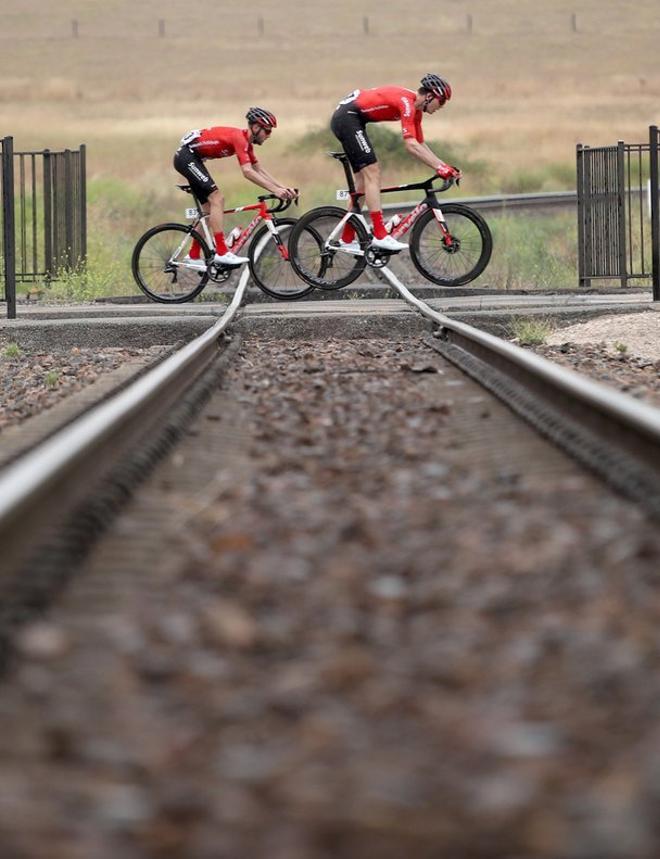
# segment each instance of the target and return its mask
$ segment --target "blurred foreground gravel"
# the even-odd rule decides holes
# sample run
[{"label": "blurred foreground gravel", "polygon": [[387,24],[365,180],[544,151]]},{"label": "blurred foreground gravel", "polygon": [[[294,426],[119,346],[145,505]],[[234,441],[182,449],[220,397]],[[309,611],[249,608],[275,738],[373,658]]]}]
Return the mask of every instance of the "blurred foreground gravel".
[{"label": "blurred foreground gravel", "polygon": [[491,859],[655,859],[660,853],[660,545],[657,525],[574,466],[456,370],[418,344],[375,341],[249,342],[183,443],[141,490],[48,618],[22,629],[18,659],[0,694],[0,831],[3,856],[57,859],[243,859],[384,859],[480,857]]}]

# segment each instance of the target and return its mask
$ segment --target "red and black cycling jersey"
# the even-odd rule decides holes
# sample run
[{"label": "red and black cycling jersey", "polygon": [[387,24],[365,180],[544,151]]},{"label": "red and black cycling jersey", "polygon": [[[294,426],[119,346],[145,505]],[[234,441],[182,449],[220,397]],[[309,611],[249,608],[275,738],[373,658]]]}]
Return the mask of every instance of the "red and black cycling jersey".
[{"label": "red and black cycling jersey", "polygon": [[344,99],[340,101],[339,105],[357,109],[364,122],[401,121],[403,139],[414,138],[420,143],[425,142],[422,130],[422,111],[415,108],[414,104],[417,94],[413,90],[396,86],[384,86],[371,89],[356,90]]},{"label": "red and black cycling jersey", "polygon": [[191,131],[182,138],[181,145],[186,146],[203,160],[227,157],[235,154],[241,165],[258,163],[253,147],[249,140],[249,134],[248,130],[231,127],[212,127]]}]

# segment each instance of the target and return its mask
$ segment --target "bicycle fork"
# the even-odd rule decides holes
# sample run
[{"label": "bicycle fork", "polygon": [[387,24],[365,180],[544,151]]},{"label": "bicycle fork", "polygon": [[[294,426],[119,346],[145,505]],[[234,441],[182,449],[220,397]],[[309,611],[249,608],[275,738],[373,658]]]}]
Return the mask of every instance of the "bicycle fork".
[{"label": "bicycle fork", "polygon": [[265,219],[267,228],[271,236],[275,242],[279,253],[283,260],[289,262],[289,254],[287,246],[283,241],[272,218],[268,217]]},{"label": "bicycle fork", "polygon": [[452,235],[448,227],[440,206],[437,201],[433,201],[433,205],[430,205],[435,219],[442,234],[445,250],[449,253],[456,253],[460,248],[460,240]]}]

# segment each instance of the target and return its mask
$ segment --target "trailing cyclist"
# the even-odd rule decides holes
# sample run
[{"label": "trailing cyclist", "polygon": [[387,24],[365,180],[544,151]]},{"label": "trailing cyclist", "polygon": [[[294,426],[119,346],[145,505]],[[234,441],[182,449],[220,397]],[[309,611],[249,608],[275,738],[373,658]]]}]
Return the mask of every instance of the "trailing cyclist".
[{"label": "trailing cyclist", "polygon": [[[357,191],[364,194],[367,207],[371,215],[373,234],[372,246],[389,252],[399,252],[409,247],[388,234],[383,219],[380,197],[380,170],[375,152],[367,134],[366,125],[371,122],[400,121],[406,151],[431,168],[443,179],[460,178],[460,170],[442,161],[424,142],[422,119],[424,113],[433,114],[451,99],[452,91],[449,83],[436,74],[427,74],[422,78],[417,92],[397,86],[387,86],[363,90],[356,90],[340,101],[331,119],[331,129],[340,142],[355,174]],[[347,222],[340,241],[346,250],[360,250],[353,227]]]},{"label": "trailing cyclist", "polygon": [[[205,160],[228,157],[235,154],[246,179],[273,193],[283,200],[293,199],[296,195],[294,189],[286,187],[265,170],[255,156],[253,145],[261,146],[270,136],[277,123],[275,115],[264,108],[252,107],[246,113],[247,129],[217,126],[190,131],[182,138],[173,160],[175,169],[184,176],[201,203],[203,211],[209,214],[209,223],[215,239],[214,263],[230,267],[236,267],[248,262],[248,258],[233,254],[227,247],[223,229],[224,198],[205,166]],[[197,242],[193,242],[190,252],[189,265],[198,259],[200,269],[206,268],[206,262],[200,258],[201,248]]]}]

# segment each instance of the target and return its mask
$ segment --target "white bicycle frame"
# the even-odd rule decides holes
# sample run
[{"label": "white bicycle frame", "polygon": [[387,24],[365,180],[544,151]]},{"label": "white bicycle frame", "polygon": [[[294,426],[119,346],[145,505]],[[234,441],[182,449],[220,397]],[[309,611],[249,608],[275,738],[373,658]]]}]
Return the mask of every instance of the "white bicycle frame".
[{"label": "white bicycle frame", "polygon": [[[201,223],[203,236],[209,248],[214,248],[214,241],[208,225],[209,214],[200,214],[197,209],[186,209],[186,217],[194,217],[192,229],[196,231]],[[191,262],[186,262],[179,258],[183,251],[185,246],[189,240],[189,236],[185,236],[168,261],[170,264],[199,271],[199,267]]]},{"label": "white bicycle frame", "polygon": [[[232,246],[232,250],[240,250],[246,243],[260,222],[264,221],[271,238],[275,239],[279,235],[278,230],[272,218],[264,217],[259,212],[236,239]],[[209,248],[213,249],[215,245],[208,223],[209,213],[200,214],[199,210],[190,208],[186,210],[186,216],[193,218],[192,230],[197,230],[201,224],[203,236]],[[200,269],[196,265],[177,259],[189,238],[184,238],[168,262],[172,264],[186,268]],[[256,208],[252,205],[239,207],[226,211],[226,214],[240,212]]]},{"label": "white bicycle frame", "polygon": [[[366,252],[342,248],[337,241],[337,236],[340,235],[351,216],[358,219],[369,233],[369,227],[365,217],[362,213],[348,210],[345,215],[331,232],[325,241],[324,250],[330,249],[355,256],[364,256]],[[395,226],[393,226],[394,216],[385,224],[388,233],[397,238],[405,234],[410,228],[414,222],[428,207],[426,202],[422,201],[402,220]],[[434,216],[440,225],[445,225],[445,219],[440,208],[433,208]]]}]

